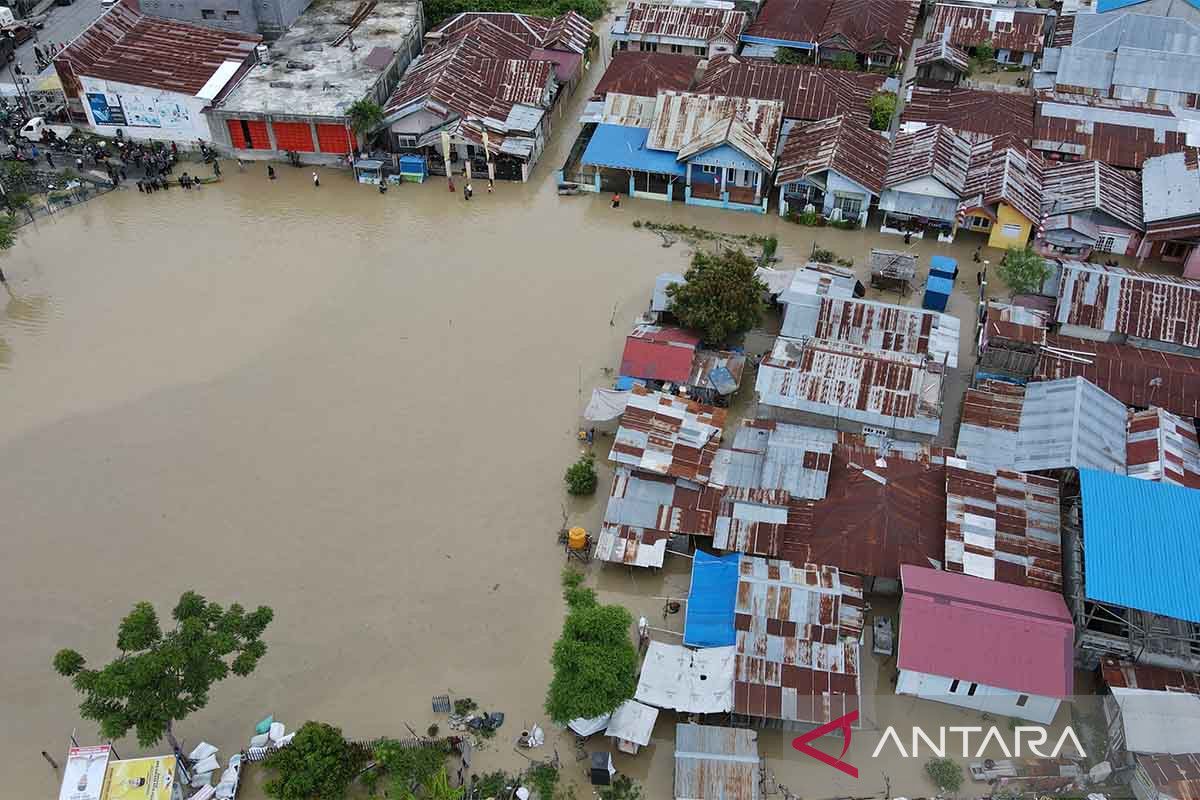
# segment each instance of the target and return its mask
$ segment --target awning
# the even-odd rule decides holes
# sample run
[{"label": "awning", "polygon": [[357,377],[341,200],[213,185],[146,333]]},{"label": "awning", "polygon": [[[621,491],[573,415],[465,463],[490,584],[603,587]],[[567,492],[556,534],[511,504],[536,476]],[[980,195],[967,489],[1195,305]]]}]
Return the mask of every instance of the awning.
[{"label": "awning", "polygon": [[584,419],[593,422],[605,422],[614,420],[622,415],[632,392],[598,388],[593,390],[592,396],[584,412]]},{"label": "awning", "polygon": [[592,718],[579,718],[572,720],[568,723],[568,728],[580,736],[586,737],[596,733],[605,728],[608,724],[612,716],[611,714],[605,714],[600,716]]},{"label": "awning", "polygon": [[634,700],[628,700],[620,706],[613,712],[605,734],[642,746],[649,744],[652,731],[658,715],[658,709],[648,706]]},{"label": "awning", "polygon": [[686,176],[686,166],[677,161],[675,153],[646,149],[649,129],[599,123],[581,159],[583,165],[680,176]]}]

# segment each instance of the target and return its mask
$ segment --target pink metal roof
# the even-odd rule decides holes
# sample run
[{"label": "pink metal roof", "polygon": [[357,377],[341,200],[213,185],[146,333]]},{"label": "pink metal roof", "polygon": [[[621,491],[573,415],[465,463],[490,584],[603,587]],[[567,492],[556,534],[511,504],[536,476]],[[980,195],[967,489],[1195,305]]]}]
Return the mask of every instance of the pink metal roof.
[{"label": "pink metal roof", "polygon": [[700,341],[699,337],[679,328],[644,325],[638,327],[627,337],[620,372],[624,376],[685,384],[689,377],[696,349]]},{"label": "pink metal roof", "polygon": [[[936,6],[928,34],[931,39],[949,29],[951,43],[965,49],[990,41],[996,50],[1007,49],[1019,52],[1041,53],[1044,46],[1044,31],[1046,15],[998,8],[956,5],[940,3]],[[1011,15],[1011,21],[1000,21],[1001,14]]]},{"label": "pink metal roof", "polygon": [[839,116],[793,128],[788,137],[779,160],[776,182],[780,184],[799,180],[814,174],[832,170],[857,183],[877,196],[881,192],[883,177],[887,168],[890,143],[883,135],[848,117]]},{"label": "pink metal roof", "polygon": [[132,0],[122,0],[102,15],[56,56],[55,64],[66,85],[83,76],[191,95],[197,94],[225,61],[246,62],[253,56],[254,46],[263,40],[261,36],[226,31],[143,15]]},{"label": "pink metal roof", "polygon": [[708,7],[635,1],[629,3],[626,12],[626,33],[638,35],[649,35],[706,41],[722,38],[735,43],[747,20],[747,16],[744,12]]},{"label": "pink metal roof", "polygon": [[901,607],[898,668],[973,682],[1023,693],[1060,698],[1071,695],[1073,687],[1073,621],[1060,594],[905,564],[901,569],[903,596]]}]

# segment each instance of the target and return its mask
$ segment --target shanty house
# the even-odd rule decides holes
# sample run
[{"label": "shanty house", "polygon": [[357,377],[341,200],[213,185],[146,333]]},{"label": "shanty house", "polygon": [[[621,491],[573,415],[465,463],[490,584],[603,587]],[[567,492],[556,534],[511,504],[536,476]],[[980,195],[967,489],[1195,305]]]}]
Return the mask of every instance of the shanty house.
[{"label": "shanty house", "polygon": [[779,187],[779,214],[802,213],[811,205],[817,213],[831,220],[851,222],[865,228],[871,202],[880,195],[891,143],[881,134],[845,116],[835,117],[792,128],[781,153],[775,181]]},{"label": "shanty house", "polygon": [[673,799],[678,800],[729,800],[736,797],[740,800],[761,800],[760,765],[757,743],[757,733],[751,730],[680,723],[676,727]]},{"label": "shanty house", "polygon": [[736,49],[739,36],[747,21],[747,16],[744,12],[733,10],[732,4],[694,4],[646,2],[634,0],[616,15],[610,30],[613,52],[632,50],[694,55],[708,58],[723,54],[732,54]]},{"label": "shanty house", "polygon": [[900,613],[897,693],[1003,716],[1050,724],[1057,713],[1060,703],[1073,693],[1072,647],[1074,632],[1073,621],[1059,593],[910,565],[901,567],[903,590]]},{"label": "shanty house", "polygon": [[1065,593],[1078,629],[1076,658],[1082,668],[1093,669],[1105,655],[1153,666],[1200,672],[1200,599],[1192,589],[1196,566],[1194,521],[1200,513],[1200,491],[1172,484],[1148,481],[1084,468],[1080,472],[1080,498],[1064,515]]},{"label": "shanty house", "polygon": [[1041,218],[1043,169],[1042,156],[1012,135],[1006,135],[975,146],[963,188],[963,199],[958,208],[959,218],[968,229],[989,233],[988,246],[1001,249],[1011,247],[1024,248]]},{"label": "shanty house", "polygon": [[950,44],[971,52],[983,44],[991,44],[997,63],[1031,66],[1044,49],[1048,21],[1052,23],[1055,17],[1036,7],[1006,8],[998,6],[981,6],[937,3],[928,32],[931,39],[948,31]]},{"label": "shanty house", "polygon": [[1169,262],[1183,262],[1183,274],[1188,277],[1200,277],[1200,248],[1195,247],[1200,235],[1200,156],[1195,148],[1184,152],[1172,153],[1148,159],[1143,164],[1142,179],[1143,218],[1145,225],[1145,243],[1139,253],[1139,259],[1147,256]]},{"label": "shanty house", "polygon": [[913,58],[917,79],[928,85],[948,87],[957,86],[959,82],[970,70],[970,57],[966,52],[950,43],[949,37],[950,31],[945,29],[941,37],[935,37],[914,50]]},{"label": "shanty house", "polygon": [[699,337],[680,328],[651,325],[638,325],[627,337],[619,375],[659,385],[670,383],[683,387],[690,376],[695,353],[700,341]]},{"label": "shanty house", "polygon": [[1129,255],[1136,253],[1141,243],[1142,219],[1141,183],[1136,175],[1116,169],[1099,161],[1048,164],[1044,172],[1042,187],[1042,207],[1043,219],[1033,247],[1047,257],[1063,257],[1085,261],[1093,251]]},{"label": "shanty house", "polygon": [[205,111],[231,88],[255,63],[255,46],[263,40],[261,36],[215,29],[144,15],[133,0],[118,1],[57,54],[53,62],[73,117],[84,120],[93,131],[112,138],[119,132],[130,139],[187,142],[214,140]]},{"label": "shanty house", "polygon": [[909,235],[922,239],[927,231],[935,232],[941,242],[952,242],[956,227],[957,211],[970,165],[972,149],[970,142],[947,127],[935,125],[912,132],[898,134],[891,152],[879,199],[879,208],[883,213],[880,232]]}]

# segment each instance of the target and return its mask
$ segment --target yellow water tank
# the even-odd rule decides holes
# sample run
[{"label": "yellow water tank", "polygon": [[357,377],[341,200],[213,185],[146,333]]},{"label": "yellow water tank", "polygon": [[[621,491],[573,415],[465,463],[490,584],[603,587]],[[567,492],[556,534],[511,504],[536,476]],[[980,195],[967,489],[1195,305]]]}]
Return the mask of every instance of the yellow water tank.
[{"label": "yellow water tank", "polygon": [[569,530],[568,535],[568,545],[571,550],[583,550],[586,546],[587,534],[585,529],[581,527],[574,527]]}]

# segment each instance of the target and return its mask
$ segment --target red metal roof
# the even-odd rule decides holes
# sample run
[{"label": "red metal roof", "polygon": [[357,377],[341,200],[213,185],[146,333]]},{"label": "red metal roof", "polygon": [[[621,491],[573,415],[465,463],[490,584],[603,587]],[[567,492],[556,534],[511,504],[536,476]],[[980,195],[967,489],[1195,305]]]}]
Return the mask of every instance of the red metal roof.
[{"label": "red metal roof", "polygon": [[748,17],[744,12],[710,7],[635,1],[629,3],[626,9],[626,32],[635,35],[649,35],[710,42],[721,37],[735,43],[746,23]]},{"label": "red metal roof", "polygon": [[821,27],[832,7],[834,0],[770,0],[761,7],[756,18],[744,32],[744,36],[785,41],[799,43],[816,43],[819,39]]},{"label": "red metal roof", "polygon": [[1127,474],[1131,477],[1159,482],[1171,483],[1200,490],[1200,444],[1195,426],[1192,422],[1159,408],[1152,409],[1130,413],[1127,429],[1127,449],[1126,454]]},{"label": "red metal roof", "polygon": [[1110,687],[1142,689],[1160,691],[1182,691],[1200,695],[1200,674],[1175,669],[1124,662],[1110,656],[1101,658],[1101,672],[1105,683]]},{"label": "red metal roof", "polygon": [[696,349],[700,341],[699,337],[679,328],[675,328],[644,325],[637,328],[627,337],[620,370],[620,375],[629,377],[685,384],[691,373],[691,368]]},{"label": "red metal roof", "polygon": [[[1046,15],[1000,8],[955,5],[940,3],[935,8],[932,22],[928,30],[928,38],[934,38],[946,30],[950,30],[950,43],[965,49],[974,47],[985,42],[991,42],[996,50],[1007,49],[1019,52],[1039,53],[1043,50]],[[1000,19],[1002,15],[1008,17],[1010,21]]]},{"label": "red metal roof", "polygon": [[784,118],[796,120],[818,120],[840,115],[850,116],[862,125],[868,125],[870,121],[869,100],[882,86],[886,76],[881,75],[799,65],[781,65],[762,60],[744,59],[722,55],[711,59],[695,90],[698,93],[781,101],[784,105]]},{"label": "red metal roof", "polygon": [[609,92],[645,97],[656,97],[660,91],[687,91],[691,88],[701,57],[680,54],[634,51],[618,51],[613,57],[593,92],[593,99],[603,99]]},{"label": "red metal roof", "polygon": [[1073,622],[1061,594],[908,565],[902,568],[903,599],[901,604],[898,667],[1030,694],[1059,698],[1069,697],[1073,688]]},{"label": "red metal roof", "polygon": [[839,116],[793,128],[788,137],[779,160],[776,182],[780,184],[800,180],[814,174],[832,170],[857,183],[877,196],[882,190],[883,177],[887,168],[890,143],[883,135],[847,117]]},{"label": "red metal roof", "polygon": [[1200,281],[1091,263],[1064,261],[1061,268],[1061,279],[1056,319],[1060,324],[1073,325],[1191,348],[1200,348]]},{"label": "red metal roof", "polygon": [[912,89],[912,97],[906,102],[900,118],[902,123],[923,123],[927,125],[944,125],[970,137],[974,141],[1010,133],[1022,140],[1032,140],[1034,132],[1035,99],[1029,94],[957,87],[945,88],[917,85]]},{"label": "red metal roof", "polygon": [[1044,350],[1040,353],[1035,371],[1035,379],[1044,380],[1082,376],[1125,404],[1140,407],[1155,405],[1182,416],[1192,418],[1200,416],[1200,359],[1129,346],[1084,340],[1061,336],[1046,335],[1047,346],[1082,354],[1069,358]]},{"label": "red metal roof", "polygon": [[144,15],[137,9],[135,0],[122,0],[102,15],[56,56],[55,65],[66,86],[83,76],[191,95],[197,94],[225,61],[245,63],[253,56],[255,46],[262,41],[262,36],[227,31]]}]

